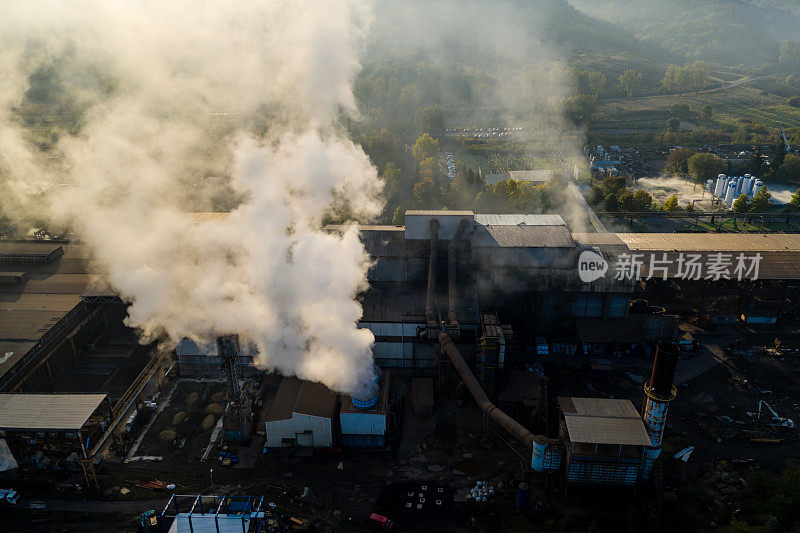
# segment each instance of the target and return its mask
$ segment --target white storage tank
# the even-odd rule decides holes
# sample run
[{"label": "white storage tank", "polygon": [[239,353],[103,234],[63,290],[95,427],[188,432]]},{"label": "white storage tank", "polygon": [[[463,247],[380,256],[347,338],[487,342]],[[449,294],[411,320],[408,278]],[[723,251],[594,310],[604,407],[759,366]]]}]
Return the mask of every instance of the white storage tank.
[{"label": "white storage tank", "polygon": [[736,185],[735,181],[731,180],[728,185],[724,201],[727,205],[731,206],[735,199]]}]

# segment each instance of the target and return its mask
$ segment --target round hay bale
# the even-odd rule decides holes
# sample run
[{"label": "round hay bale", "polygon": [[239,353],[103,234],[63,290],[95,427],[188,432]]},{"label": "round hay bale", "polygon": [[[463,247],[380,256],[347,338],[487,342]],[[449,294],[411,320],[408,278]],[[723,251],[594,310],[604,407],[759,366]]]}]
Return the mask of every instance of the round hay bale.
[{"label": "round hay bale", "polygon": [[173,425],[177,425],[186,420],[187,416],[186,412],[184,411],[178,411],[173,417]]},{"label": "round hay bale", "polygon": [[223,407],[218,403],[212,403],[207,406],[206,411],[208,414],[215,415],[221,415],[223,412]]},{"label": "round hay bale", "polygon": [[197,392],[193,392],[188,395],[187,396],[185,400],[187,405],[192,405],[197,402],[198,397],[198,393]]},{"label": "round hay bale", "polygon": [[215,419],[214,415],[210,414],[204,418],[204,419],[201,424],[201,430],[208,430],[212,428],[215,424]]},{"label": "round hay bale", "polygon": [[174,442],[177,437],[177,433],[171,429],[167,429],[160,432],[159,435],[160,439],[165,442]]},{"label": "round hay bale", "polygon": [[224,392],[220,391],[213,394],[210,401],[218,403],[221,402],[224,397]]}]

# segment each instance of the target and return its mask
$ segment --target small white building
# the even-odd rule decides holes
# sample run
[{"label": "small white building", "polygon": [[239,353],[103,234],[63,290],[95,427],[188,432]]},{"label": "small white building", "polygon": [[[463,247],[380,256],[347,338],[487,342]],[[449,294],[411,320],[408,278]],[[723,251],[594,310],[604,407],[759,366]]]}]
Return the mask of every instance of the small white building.
[{"label": "small white building", "polygon": [[333,419],[336,408],[336,394],[320,383],[302,381],[294,377],[284,376],[273,401],[267,413],[265,424],[266,438],[266,447],[288,447],[293,446],[316,447],[330,447],[333,443]]}]

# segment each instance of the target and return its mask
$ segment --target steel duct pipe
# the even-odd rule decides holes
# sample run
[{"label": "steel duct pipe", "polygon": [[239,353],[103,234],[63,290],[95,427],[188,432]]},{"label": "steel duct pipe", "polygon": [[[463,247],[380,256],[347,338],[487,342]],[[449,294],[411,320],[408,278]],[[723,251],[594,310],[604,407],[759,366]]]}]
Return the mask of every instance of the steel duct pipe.
[{"label": "steel duct pipe", "polygon": [[450,243],[448,250],[448,320],[450,324],[456,325],[458,322],[456,307],[457,301],[457,244],[467,227],[468,223],[467,219],[462,219],[457,230]]},{"label": "steel duct pipe", "polygon": [[435,312],[436,290],[436,272],[438,256],[438,235],[439,221],[433,217],[430,222],[430,251],[428,275],[425,314],[426,320],[429,326],[433,324],[437,324],[438,320]]},{"label": "steel duct pipe", "polygon": [[448,334],[442,331],[439,335],[439,342],[451,361],[468,389],[482,411],[510,433],[528,448],[533,449],[535,435],[506,414],[491,402],[481,386],[467,365],[459,351]]}]

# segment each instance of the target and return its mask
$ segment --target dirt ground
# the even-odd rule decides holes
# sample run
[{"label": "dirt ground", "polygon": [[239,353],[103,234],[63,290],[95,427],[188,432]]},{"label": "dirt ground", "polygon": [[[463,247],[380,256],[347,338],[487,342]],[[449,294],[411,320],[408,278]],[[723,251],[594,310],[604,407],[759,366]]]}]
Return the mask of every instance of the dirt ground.
[{"label": "dirt ground", "polygon": [[[225,383],[182,380],[178,384],[168,404],[158,416],[146,434],[138,450],[137,455],[163,456],[166,461],[173,461],[177,463],[192,462],[199,460],[207,446],[214,426],[221,416],[220,407],[224,408],[225,402],[224,398],[226,387]],[[202,429],[201,424],[210,415],[214,417],[214,422],[208,429]],[[166,431],[175,431],[175,439],[170,441],[163,439],[162,434]]]}]

